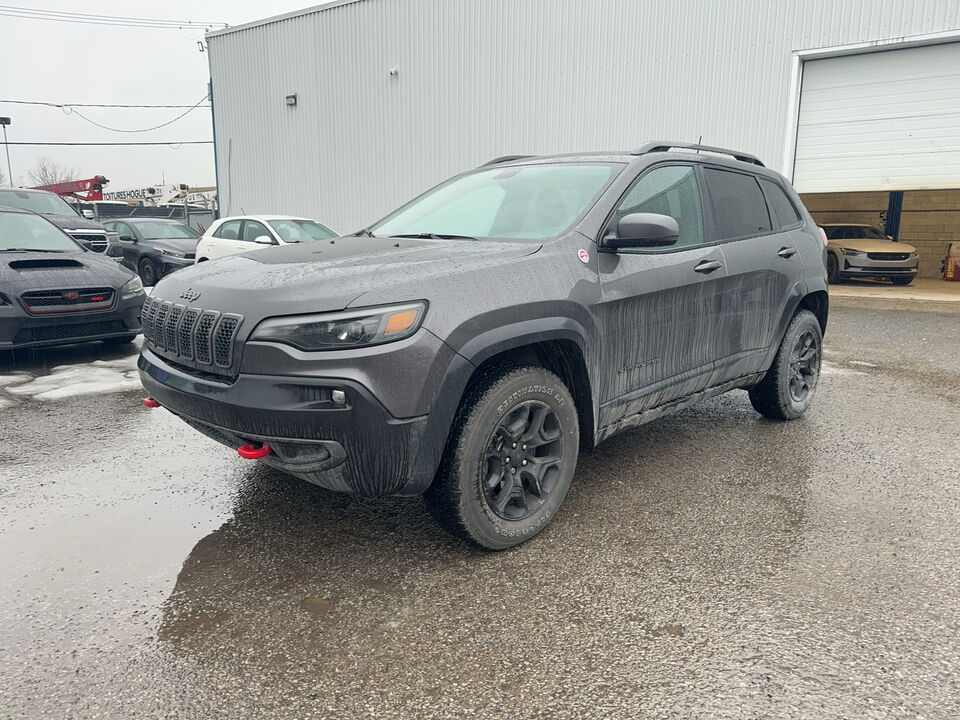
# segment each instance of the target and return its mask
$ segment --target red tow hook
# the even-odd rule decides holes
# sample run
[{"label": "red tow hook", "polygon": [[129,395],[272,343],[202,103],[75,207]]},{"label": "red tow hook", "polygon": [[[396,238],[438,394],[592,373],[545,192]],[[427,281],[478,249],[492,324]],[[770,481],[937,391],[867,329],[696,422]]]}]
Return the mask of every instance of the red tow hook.
[{"label": "red tow hook", "polygon": [[142,403],[144,407],[151,408],[157,408],[161,407],[159,402],[154,399],[153,397],[142,398]]},{"label": "red tow hook", "polygon": [[239,456],[245,459],[253,460],[265,457],[271,453],[271,448],[266,442],[259,447],[256,447],[252,445],[245,445],[241,446],[236,450]]}]

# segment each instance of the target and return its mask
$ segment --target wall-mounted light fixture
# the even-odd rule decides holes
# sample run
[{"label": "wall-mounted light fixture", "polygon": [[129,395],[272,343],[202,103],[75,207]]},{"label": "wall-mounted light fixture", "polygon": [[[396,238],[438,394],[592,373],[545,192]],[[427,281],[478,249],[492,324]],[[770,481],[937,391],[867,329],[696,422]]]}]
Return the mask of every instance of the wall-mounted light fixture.
[{"label": "wall-mounted light fixture", "polygon": [[399,73],[399,69],[397,67],[393,67],[389,69],[389,76],[392,77],[397,77]]},{"label": "wall-mounted light fixture", "polygon": [[298,101],[298,96],[296,92],[285,97],[285,102],[288,107],[292,107],[296,106]]}]

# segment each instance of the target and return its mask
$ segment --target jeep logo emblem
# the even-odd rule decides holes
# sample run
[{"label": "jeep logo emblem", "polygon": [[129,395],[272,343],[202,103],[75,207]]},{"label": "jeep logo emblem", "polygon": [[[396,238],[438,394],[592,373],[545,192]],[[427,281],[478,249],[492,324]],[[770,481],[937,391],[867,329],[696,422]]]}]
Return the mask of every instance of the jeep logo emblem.
[{"label": "jeep logo emblem", "polygon": [[189,288],[181,293],[179,297],[183,299],[187,300],[191,302],[197,300],[200,296],[201,293],[192,289],[193,288]]}]

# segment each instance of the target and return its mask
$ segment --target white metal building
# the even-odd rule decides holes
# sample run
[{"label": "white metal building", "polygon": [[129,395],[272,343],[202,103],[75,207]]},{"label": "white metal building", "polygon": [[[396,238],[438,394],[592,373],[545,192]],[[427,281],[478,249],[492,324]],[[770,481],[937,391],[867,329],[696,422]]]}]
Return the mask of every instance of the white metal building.
[{"label": "white metal building", "polygon": [[[443,178],[504,154],[542,154],[598,149],[629,149],[651,139],[676,139],[745,150],[792,178],[800,193],[875,193],[873,200],[827,203],[833,213],[874,214],[889,192],[960,188],[960,3],[953,0],[472,0],[342,0],[209,34],[208,43],[214,103],[218,187],[222,213],[278,212],[314,216],[342,231],[357,230]],[[951,212],[949,197],[937,211]],[[938,250],[931,240],[930,267]]]}]

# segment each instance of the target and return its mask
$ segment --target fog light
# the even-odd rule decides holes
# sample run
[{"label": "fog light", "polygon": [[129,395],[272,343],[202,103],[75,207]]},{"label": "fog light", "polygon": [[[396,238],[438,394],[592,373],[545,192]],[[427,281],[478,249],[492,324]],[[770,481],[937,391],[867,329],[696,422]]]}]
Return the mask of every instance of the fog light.
[{"label": "fog light", "polygon": [[345,405],[346,401],[346,393],[342,390],[336,389],[331,392],[331,399],[334,404],[339,405]]}]

